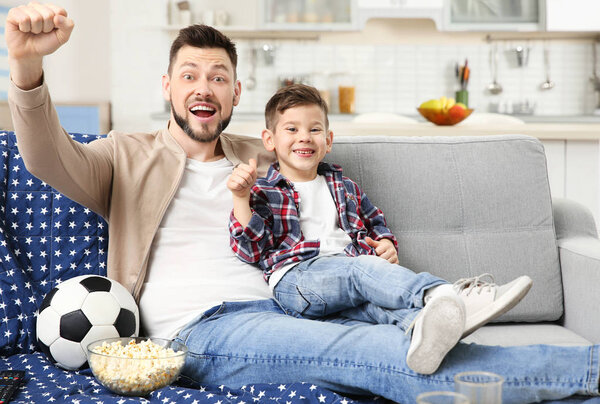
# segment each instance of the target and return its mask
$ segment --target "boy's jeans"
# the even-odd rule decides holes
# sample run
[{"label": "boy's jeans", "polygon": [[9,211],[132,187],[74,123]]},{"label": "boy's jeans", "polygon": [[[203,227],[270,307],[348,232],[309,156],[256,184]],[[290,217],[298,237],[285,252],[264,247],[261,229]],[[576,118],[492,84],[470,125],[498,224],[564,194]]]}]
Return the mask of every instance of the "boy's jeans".
[{"label": "boy's jeans", "polygon": [[284,311],[274,299],[242,302],[227,302],[206,312],[184,328],[176,339],[187,344],[189,352],[182,374],[202,384],[224,384],[234,388],[253,383],[273,383],[308,382],[343,393],[379,395],[400,403],[412,403],[420,392],[436,390],[454,390],[453,376],[461,371],[474,370],[490,371],[504,376],[503,403],[522,403],[567,397],[574,394],[596,394],[598,390],[598,346],[557,346],[541,345],[510,347],[486,346],[459,343],[447,356],[437,372],[430,376],[416,374],[406,366],[405,359],[410,340],[398,326],[386,324],[380,325],[367,324],[337,316],[328,321],[320,321],[298,318],[297,314]]},{"label": "boy's jeans", "polygon": [[405,330],[423,307],[423,297],[426,290],[432,287],[447,282],[426,272],[417,273],[373,255],[364,255],[356,257],[349,257],[343,254],[333,256],[317,257],[301,262],[287,272],[277,284],[274,290],[274,296],[284,308],[298,312],[304,317],[314,319],[322,318],[343,311],[343,316],[375,324],[394,324]]}]

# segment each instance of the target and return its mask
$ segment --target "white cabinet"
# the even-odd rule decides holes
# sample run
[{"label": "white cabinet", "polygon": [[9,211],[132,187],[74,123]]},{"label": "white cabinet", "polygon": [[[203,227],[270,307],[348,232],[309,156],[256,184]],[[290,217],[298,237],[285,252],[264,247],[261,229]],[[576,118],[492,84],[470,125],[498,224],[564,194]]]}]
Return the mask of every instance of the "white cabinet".
[{"label": "white cabinet", "polygon": [[575,31],[579,32],[600,31],[600,1],[594,0],[546,0],[546,31]]},{"label": "white cabinet", "polygon": [[453,31],[542,31],[545,27],[545,2],[541,0],[444,0],[444,30]]},{"label": "white cabinet", "polygon": [[359,29],[362,29],[367,21],[372,18],[410,18],[419,19],[426,18],[434,21],[438,29],[442,29],[444,0],[357,0],[357,21]]},{"label": "white cabinet", "polygon": [[259,4],[260,22],[260,29],[264,30],[325,31],[343,31],[356,30],[356,0],[260,0]]}]

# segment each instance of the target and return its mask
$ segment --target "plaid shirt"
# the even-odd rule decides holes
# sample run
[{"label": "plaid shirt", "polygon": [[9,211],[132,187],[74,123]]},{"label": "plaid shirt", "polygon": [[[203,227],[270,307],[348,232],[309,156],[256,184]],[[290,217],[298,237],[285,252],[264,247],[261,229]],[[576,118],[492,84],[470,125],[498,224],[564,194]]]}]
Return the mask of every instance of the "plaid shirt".
[{"label": "plaid shirt", "polygon": [[[278,163],[274,163],[270,167],[266,177],[257,180],[251,191],[250,206],[253,213],[250,221],[244,229],[231,212],[229,227],[231,236],[230,241],[231,248],[242,261],[253,264],[258,263],[267,281],[273,272],[285,265],[309,259],[319,255],[320,240],[305,240],[301,230],[299,215],[300,198],[292,183],[280,173]],[[386,238],[392,240],[397,249],[397,241],[387,226],[383,213],[371,203],[355,182],[343,176],[341,166],[321,162],[318,167],[318,174],[324,175],[337,209],[340,227],[349,235],[352,241],[344,250],[348,256],[369,255],[376,255],[374,249],[368,245],[364,238],[368,236],[375,240]]]}]

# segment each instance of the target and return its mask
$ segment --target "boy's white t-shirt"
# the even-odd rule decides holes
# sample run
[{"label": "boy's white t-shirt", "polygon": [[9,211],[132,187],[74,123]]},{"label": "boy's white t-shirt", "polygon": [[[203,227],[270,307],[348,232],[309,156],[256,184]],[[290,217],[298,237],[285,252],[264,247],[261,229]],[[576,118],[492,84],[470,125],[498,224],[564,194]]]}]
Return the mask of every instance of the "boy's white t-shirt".
[{"label": "boy's white t-shirt", "polygon": [[139,304],[142,323],[148,336],[154,337],[173,338],[189,322],[208,309],[225,301],[243,301],[263,299],[272,297],[261,270],[238,259],[230,248],[229,218],[233,205],[231,193],[225,184],[233,168],[232,163],[224,158],[214,162],[204,162],[188,159],[180,186],[167,210],[152,244],[147,276],[144,283]]},{"label": "boy's white t-shirt", "polygon": [[[300,199],[299,205],[301,230],[304,236],[305,240],[320,240],[319,256],[335,255],[344,252],[344,248],[352,242],[350,236],[340,227],[337,209],[335,202],[329,190],[325,177],[322,175],[317,175],[316,179],[305,182],[293,182],[294,188],[298,192]],[[269,285],[272,290],[286,272],[298,263],[294,263],[283,267],[273,273],[269,279]]]}]

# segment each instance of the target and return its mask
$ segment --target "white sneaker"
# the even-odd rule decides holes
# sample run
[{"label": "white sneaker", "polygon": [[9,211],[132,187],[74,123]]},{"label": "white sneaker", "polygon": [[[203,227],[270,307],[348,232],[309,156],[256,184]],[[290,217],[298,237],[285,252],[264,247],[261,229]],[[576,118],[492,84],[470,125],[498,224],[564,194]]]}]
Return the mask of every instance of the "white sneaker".
[{"label": "white sneaker", "polygon": [[445,356],[456,344],[460,339],[464,329],[465,321],[465,306],[462,300],[452,291],[448,293],[442,289],[436,293],[432,293],[425,306],[419,313],[407,330],[406,335],[412,329],[413,331],[410,346],[407,353],[406,362],[409,368],[420,374],[432,374],[437,370]]},{"label": "white sneaker", "polygon": [[[521,276],[506,284],[498,286],[494,282],[494,277],[488,273],[470,278],[460,279],[451,286],[462,299],[466,308],[466,320],[465,327],[462,338],[467,336],[482,326],[510,310],[515,306],[523,299],[530,289],[532,285],[532,279],[527,276]],[[488,277],[492,282],[486,282],[481,279]],[[432,291],[432,296],[435,292],[436,291]],[[447,285],[442,285],[441,288]]]}]

